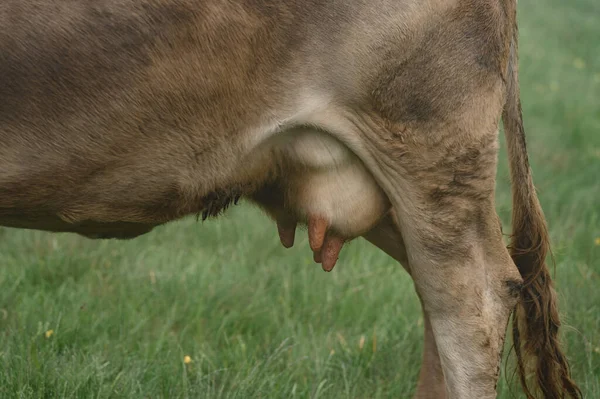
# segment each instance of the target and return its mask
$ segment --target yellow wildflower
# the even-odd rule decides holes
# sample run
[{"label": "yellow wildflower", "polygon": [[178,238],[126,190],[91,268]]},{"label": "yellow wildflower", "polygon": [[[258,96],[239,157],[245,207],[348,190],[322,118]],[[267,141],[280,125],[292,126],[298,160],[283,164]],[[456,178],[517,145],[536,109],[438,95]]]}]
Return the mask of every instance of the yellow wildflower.
[{"label": "yellow wildflower", "polygon": [[187,355],[185,356],[184,356],[183,360],[184,364],[190,364],[192,361],[191,357]]},{"label": "yellow wildflower", "polygon": [[51,329],[50,329],[46,331],[44,335],[45,335],[45,338],[49,339],[54,333],[55,332]]}]

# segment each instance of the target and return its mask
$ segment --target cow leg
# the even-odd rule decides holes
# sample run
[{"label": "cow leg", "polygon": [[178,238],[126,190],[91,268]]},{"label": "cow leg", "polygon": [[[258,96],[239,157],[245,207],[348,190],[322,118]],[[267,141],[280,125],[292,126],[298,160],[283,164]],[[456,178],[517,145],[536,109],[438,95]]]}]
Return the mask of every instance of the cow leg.
[{"label": "cow leg", "polygon": [[414,399],[443,399],[447,397],[444,377],[441,363],[430,319],[427,312],[423,311],[424,327],[424,348],[422,362],[416,391]]},{"label": "cow leg", "polygon": [[459,224],[456,229],[450,225],[442,226],[448,214],[441,213],[439,208],[429,208],[420,215],[410,212],[399,212],[398,222],[402,221],[402,229],[405,239],[410,270],[423,305],[426,323],[424,355],[418,393],[422,397],[443,397],[435,387],[443,380],[436,371],[438,355],[447,384],[446,388],[449,398],[494,398],[506,326],[510,312],[517,299],[511,295],[511,287],[518,286],[520,277],[503,246],[499,229],[491,213],[491,200],[486,211],[480,210],[489,216],[477,223]]},{"label": "cow leg", "polygon": [[[424,312],[431,328],[425,339],[431,341],[430,350],[424,354],[424,367],[435,361],[436,355],[432,349],[436,346],[447,385],[446,389],[450,398],[495,398],[497,382],[506,327],[510,312],[517,300],[511,288],[520,285],[520,277],[502,245],[500,234],[492,234],[489,224],[491,217],[487,221],[489,232],[481,234],[476,225],[467,227],[462,226],[463,233],[448,242],[448,247],[442,244],[454,231],[448,228],[433,233],[431,226],[414,219],[410,222],[416,224],[411,228],[405,227],[404,231],[412,232],[416,236],[425,231],[432,236],[428,239],[418,239],[407,243],[408,256],[415,284],[422,300]],[[428,384],[429,372],[424,370],[422,384]]]},{"label": "cow leg", "polygon": [[457,114],[440,123],[402,125],[372,113],[346,114],[355,130],[347,134],[341,130],[333,131],[340,123],[331,130],[359,156],[386,193],[393,207],[396,222],[404,242],[412,276],[425,312],[429,316],[443,371],[448,398],[494,398],[508,317],[517,300],[518,290],[522,280],[504,245],[494,205],[498,126],[502,97],[499,84],[473,98],[471,103],[465,100]]},{"label": "cow leg", "polygon": [[[446,398],[446,391],[444,377],[435,339],[428,314],[423,309],[424,331],[424,345],[421,368],[414,399],[441,399]],[[375,228],[364,235],[364,238],[385,252],[400,263],[409,274],[411,273],[404,245],[399,244],[403,242],[401,236],[393,221],[393,216],[390,214],[383,219]],[[419,296],[419,298],[423,307],[423,301]]]}]

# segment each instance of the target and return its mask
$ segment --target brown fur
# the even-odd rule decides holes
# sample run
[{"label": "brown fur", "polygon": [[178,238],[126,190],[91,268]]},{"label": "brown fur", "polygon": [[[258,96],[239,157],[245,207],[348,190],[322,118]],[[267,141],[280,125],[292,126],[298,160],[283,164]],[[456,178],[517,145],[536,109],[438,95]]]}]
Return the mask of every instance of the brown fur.
[{"label": "brown fur", "polygon": [[[91,237],[132,238],[166,222],[191,214],[216,216],[240,196],[249,197],[290,225],[318,214],[344,240],[364,234],[406,266],[414,280],[427,319],[424,363],[436,366],[422,371],[417,397],[436,396],[444,388],[449,398],[493,398],[508,318],[519,298],[514,294],[525,279],[521,299],[526,319],[517,313],[524,350],[517,352],[522,376],[526,372],[524,356],[537,356],[537,380],[545,397],[578,396],[557,342],[558,318],[543,258],[547,249],[545,227],[528,168],[518,104],[514,0],[355,0],[343,2],[282,0],[114,0],[57,2],[52,0],[3,0],[0,5],[0,223],[5,226],[76,232]],[[503,243],[494,203],[499,121],[503,111],[510,151],[515,197],[513,261]],[[389,208],[393,210],[382,222],[392,233],[369,236]],[[437,387],[427,392],[428,381]]]}]

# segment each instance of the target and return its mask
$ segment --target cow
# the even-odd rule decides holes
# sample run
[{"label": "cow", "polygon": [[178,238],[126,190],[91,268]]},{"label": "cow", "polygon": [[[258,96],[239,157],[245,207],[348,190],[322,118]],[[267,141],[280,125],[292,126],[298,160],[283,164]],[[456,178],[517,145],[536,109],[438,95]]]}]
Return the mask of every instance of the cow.
[{"label": "cow", "polygon": [[[12,227],[78,233],[91,238],[132,238],[186,215],[216,216],[241,197],[260,205],[276,222],[283,246],[293,245],[296,224],[306,224],[315,261],[330,271],[344,243],[361,235],[399,261],[411,275],[423,308],[425,331],[423,362],[415,395],[419,398],[495,398],[505,332],[511,313],[518,371],[526,396],[582,398],[558,339],[560,323],[555,295],[545,259],[549,246],[546,224],[531,177],[519,100],[516,0],[68,0],[3,0],[0,4],[0,225]],[[500,119],[506,134],[513,194],[512,242],[506,249],[494,201]]]}]

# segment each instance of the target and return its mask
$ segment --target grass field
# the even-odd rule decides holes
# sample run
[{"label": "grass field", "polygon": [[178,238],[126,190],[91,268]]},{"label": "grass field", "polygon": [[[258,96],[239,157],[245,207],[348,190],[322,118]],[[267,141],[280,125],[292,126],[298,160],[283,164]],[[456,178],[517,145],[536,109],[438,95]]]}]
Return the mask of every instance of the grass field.
[{"label": "grass field", "polygon": [[[190,219],[164,227],[131,242],[91,241],[74,236],[0,229],[0,398],[57,398],[408,398],[414,390],[422,347],[422,318],[410,279],[396,263],[360,239],[346,248],[335,271],[329,275],[313,264],[305,233],[290,251],[280,247],[274,225],[258,211],[245,205],[233,209],[221,220],[202,224]],[[522,99],[534,177],[551,229],[556,261],[556,283],[565,324],[563,334],[575,377],[588,399],[600,398],[600,241],[600,167],[600,3],[596,0],[520,2]],[[498,209],[507,229],[511,206],[505,153],[502,153],[498,179]],[[501,398],[519,397],[520,390],[503,380],[499,388]]]}]

